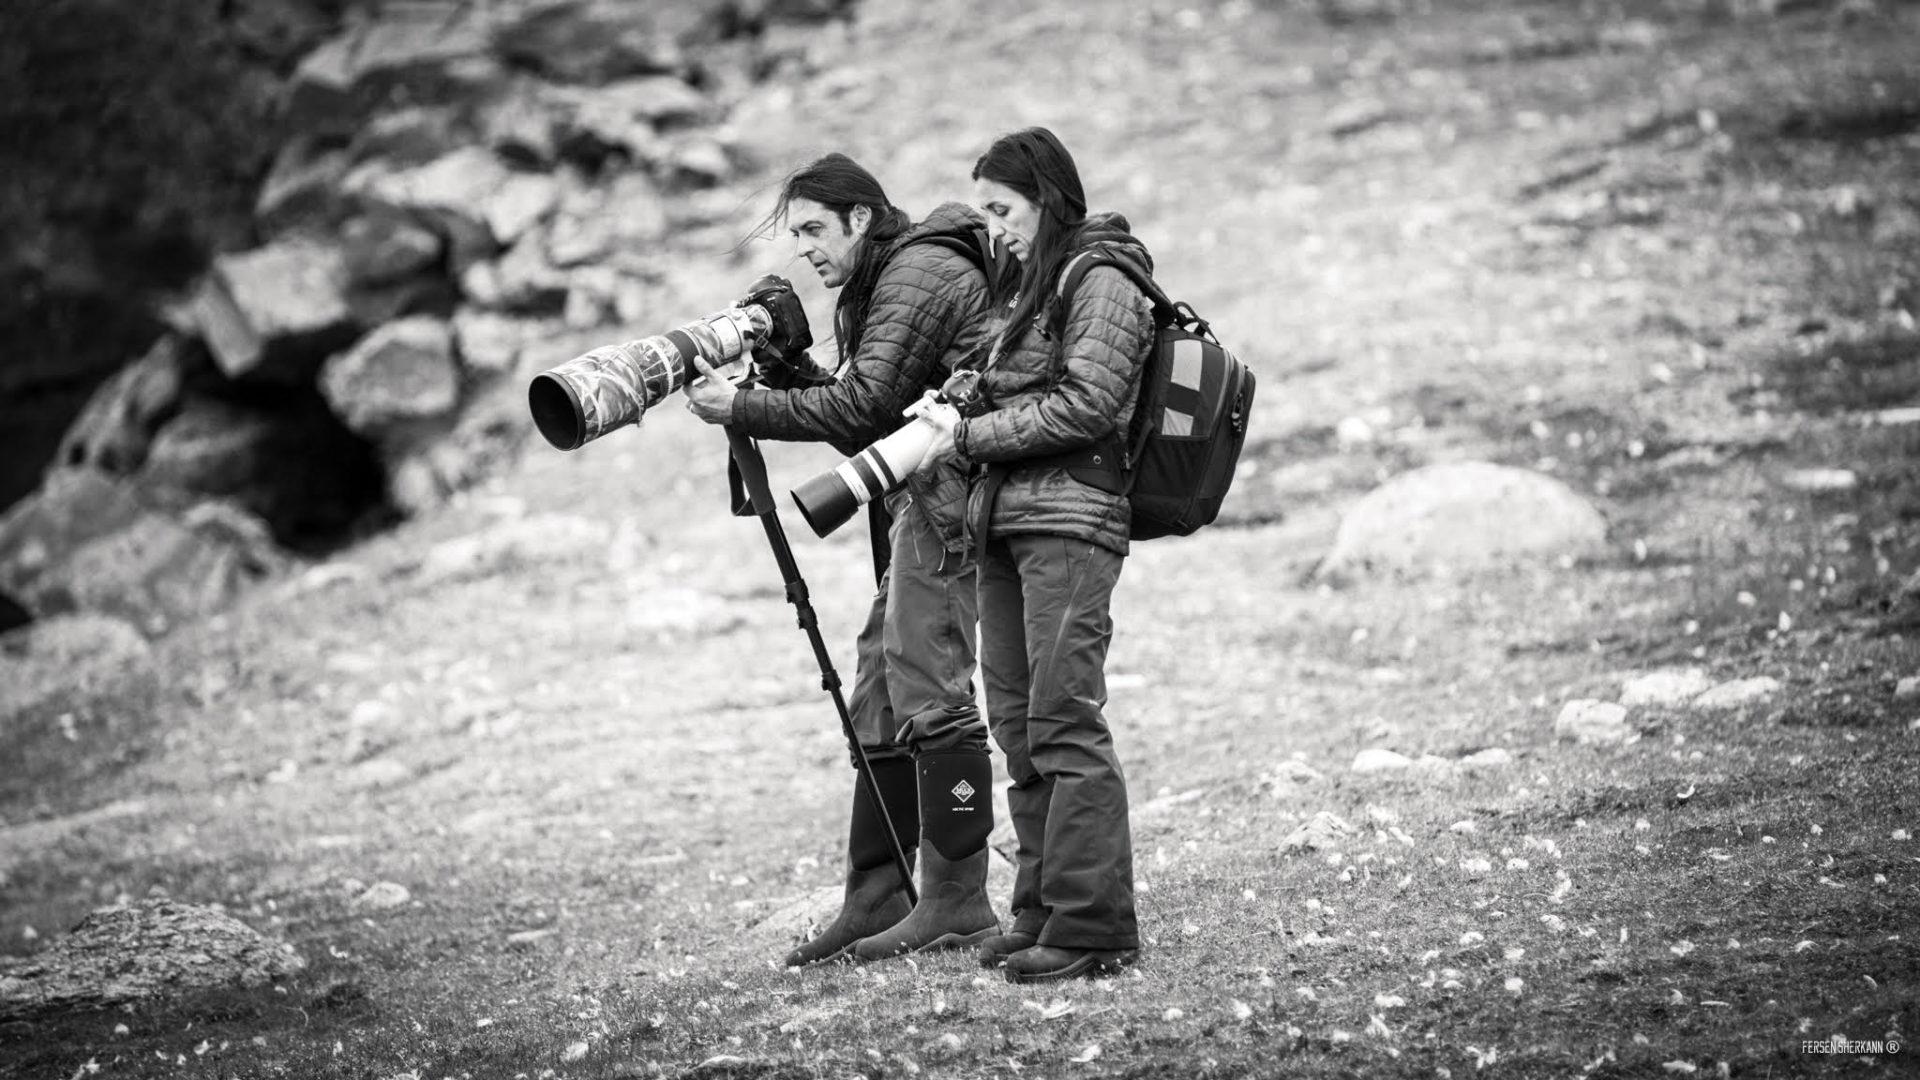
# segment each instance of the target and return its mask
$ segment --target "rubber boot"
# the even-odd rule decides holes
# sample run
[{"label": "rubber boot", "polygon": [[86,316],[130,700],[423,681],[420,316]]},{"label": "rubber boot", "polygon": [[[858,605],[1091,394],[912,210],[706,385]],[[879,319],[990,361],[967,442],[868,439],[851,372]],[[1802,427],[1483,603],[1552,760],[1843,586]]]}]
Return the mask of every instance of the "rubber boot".
[{"label": "rubber boot", "polygon": [[[842,910],[817,936],[793,949],[784,960],[788,967],[807,966],[846,958],[855,942],[895,924],[910,912],[906,891],[893,857],[893,841],[857,776],[849,829],[848,867]],[[913,761],[895,758],[870,761],[874,777],[894,827],[904,839],[918,833],[918,808]],[[911,846],[906,852],[910,867],[915,854]]]},{"label": "rubber boot", "polygon": [[922,835],[920,850],[921,884],[918,904],[898,923],[855,944],[854,958],[870,961],[912,952],[973,947],[998,934],[999,924],[985,891],[990,853],[986,844],[992,829],[991,760],[984,751],[940,751],[916,756]]}]

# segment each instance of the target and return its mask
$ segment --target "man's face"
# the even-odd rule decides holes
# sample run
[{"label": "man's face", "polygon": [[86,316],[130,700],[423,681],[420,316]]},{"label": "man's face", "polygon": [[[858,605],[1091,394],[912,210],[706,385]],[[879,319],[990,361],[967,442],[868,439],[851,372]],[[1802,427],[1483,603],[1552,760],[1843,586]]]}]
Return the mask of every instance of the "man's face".
[{"label": "man's face", "polygon": [[796,254],[808,260],[829,290],[840,287],[851,277],[857,261],[856,247],[871,221],[871,212],[867,206],[855,206],[849,212],[845,224],[836,212],[822,204],[808,198],[796,197],[789,201],[787,208],[788,227],[796,241]]},{"label": "man's face", "polygon": [[974,202],[986,220],[990,236],[1001,244],[1022,264],[1028,260],[1040,220],[1040,209],[1021,194],[1004,185],[983,177],[975,180]]}]

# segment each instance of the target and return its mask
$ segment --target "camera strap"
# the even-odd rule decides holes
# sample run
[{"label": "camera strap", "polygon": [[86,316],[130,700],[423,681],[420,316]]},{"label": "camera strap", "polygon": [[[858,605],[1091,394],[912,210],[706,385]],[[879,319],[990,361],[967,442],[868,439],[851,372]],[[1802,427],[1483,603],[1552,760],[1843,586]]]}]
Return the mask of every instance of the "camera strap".
[{"label": "camera strap", "polygon": [[[751,477],[743,474],[739,456],[730,453],[728,464],[728,478],[731,515],[737,517],[755,517],[765,513],[773,504],[763,465]],[[877,588],[885,580],[890,564],[891,547],[890,534],[893,518],[880,498],[867,503],[867,510],[873,567]]]},{"label": "camera strap", "polygon": [[754,499],[742,474],[738,459],[730,454],[728,461],[728,478],[731,515],[737,517],[752,517],[757,516]]},{"label": "camera strap", "polygon": [[876,498],[867,503],[867,510],[872,558],[877,589],[885,582],[890,565],[891,545],[890,534],[893,518],[884,504],[884,499]]}]

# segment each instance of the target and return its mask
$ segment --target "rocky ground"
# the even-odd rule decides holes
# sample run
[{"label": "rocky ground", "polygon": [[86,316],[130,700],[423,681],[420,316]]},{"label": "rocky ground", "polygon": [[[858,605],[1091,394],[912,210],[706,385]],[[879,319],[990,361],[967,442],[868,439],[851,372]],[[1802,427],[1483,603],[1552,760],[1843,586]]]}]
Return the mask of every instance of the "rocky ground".
[{"label": "rocky ground", "polygon": [[[1157,257],[1163,284],[1201,309],[1261,377],[1259,414],[1226,521],[1191,539],[1140,545],[1121,579],[1109,684],[1134,800],[1146,961],[1125,979],[1037,991],[1009,986],[953,958],[796,974],[773,964],[832,892],[847,776],[836,725],[756,524],[725,516],[723,443],[674,405],[575,454],[531,448],[490,481],[324,562],[289,562],[221,614],[151,639],[111,619],[59,620],[10,639],[0,811],[0,948],[9,948],[0,1071],[15,1075],[559,1076],[1768,1075],[1901,1070],[1920,1011],[1913,984],[1920,591],[1920,342],[1912,318],[1920,266],[1919,8],[1893,3],[1534,5],[1357,3],[930,7],[874,0],[805,42],[805,62],[738,100],[728,128],[774,178],[782,164],[834,147],[871,161],[910,209],[952,195],[994,132],[1044,121],[1076,150],[1094,206],[1124,209]],[[1459,554],[1389,572],[1332,551],[1405,549],[1407,500],[1366,538],[1350,530],[1415,469],[1450,466],[1490,547],[1548,519],[1523,500],[1488,513],[1473,461],[1529,470],[1598,509],[1607,529],[1492,568]],[[211,987],[162,964],[159,996],[52,995],[54,962],[124,930],[66,933],[100,904],[216,906],[264,938],[198,951],[244,961]],[[764,210],[766,191],[716,216],[680,253],[668,310],[596,333],[653,333],[725,301],[757,272],[798,270],[780,243],[726,252]],[[851,531],[794,541],[841,666],[871,579]],[[832,462],[816,447],[771,449],[779,488]],[[818,329],[830,298],[801,278]]]}]

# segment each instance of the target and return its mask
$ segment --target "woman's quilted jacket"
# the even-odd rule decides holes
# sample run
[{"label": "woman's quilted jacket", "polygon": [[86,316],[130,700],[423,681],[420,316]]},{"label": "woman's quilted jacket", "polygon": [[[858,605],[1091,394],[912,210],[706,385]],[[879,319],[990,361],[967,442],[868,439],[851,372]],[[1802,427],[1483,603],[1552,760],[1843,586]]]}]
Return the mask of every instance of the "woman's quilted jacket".
[{"label": "woman's quilted jacket", "polygon": [[[1031,461],[1092,446],[1114,437],[1124,438],[1132,418],[1141,371],[1155,341],[1150,302],[1121,270],[1099,265],[1088,271],[1066,303],[1064,322],[1057,336],[1047,334],[1045,312],[991,362],[982,379],[995,410],[959,423],[955,443],[963,460],[1009,467],[993,503],[989,529],[992,536],[1032,533],[1063,535],[1093,542],[1122,555],[1127,554],[1131,509],[1127,498],[1083,483],[1058,466]],[[1113,246],[1150,269],[1151,257],[1117,214],[1092,218],[1081,243]],[[979,522],[987,484],[975,479],[967,521]]]}]

